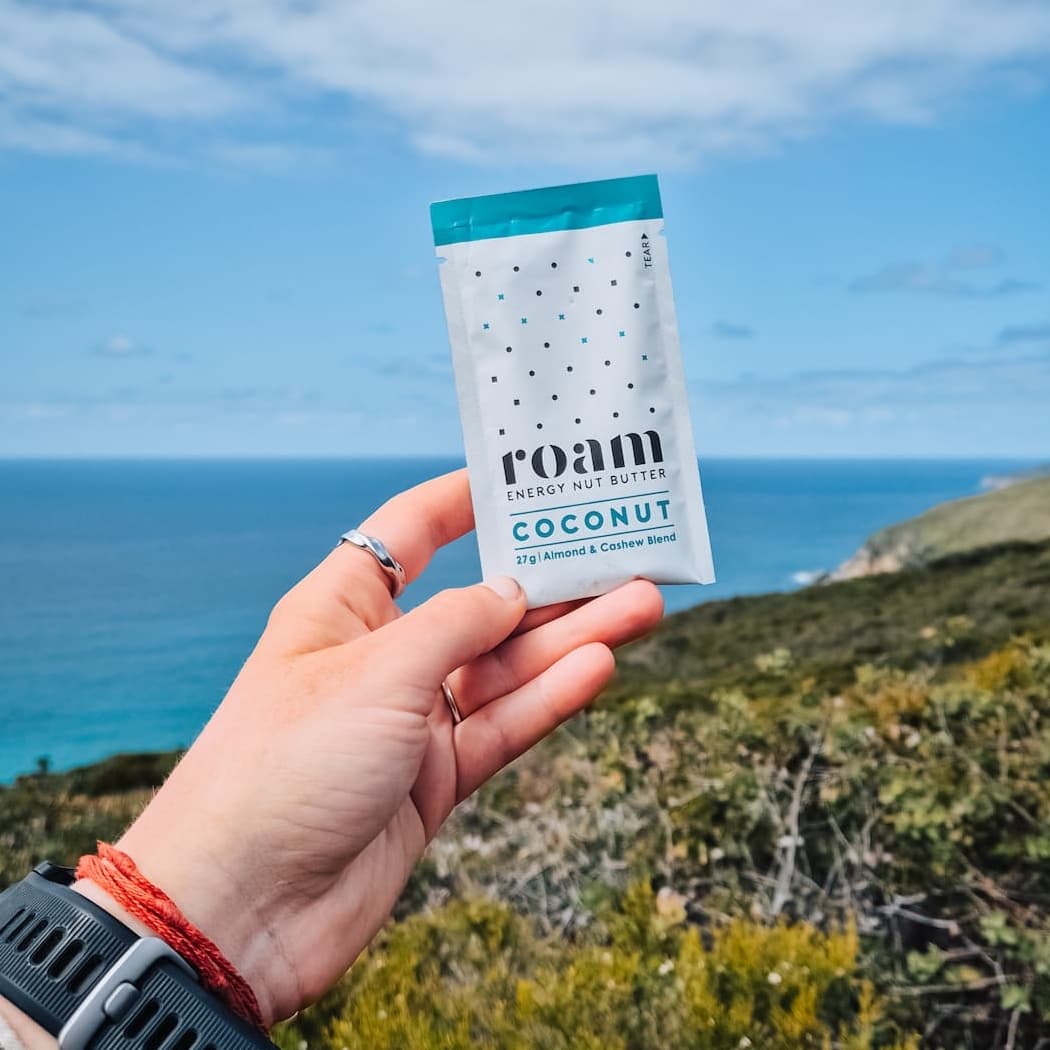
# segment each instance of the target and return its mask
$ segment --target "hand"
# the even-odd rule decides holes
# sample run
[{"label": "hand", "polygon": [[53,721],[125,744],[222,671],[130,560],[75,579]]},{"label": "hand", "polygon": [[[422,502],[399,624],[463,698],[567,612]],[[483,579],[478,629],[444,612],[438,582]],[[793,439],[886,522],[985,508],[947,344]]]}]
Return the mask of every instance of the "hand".
[{"label": "hand", "polygon": [[[597,599],[525,612],[526,597],[510,578],[441,593],[404,616],[391,600],[385,576],[369,553],[344,543],[279,601],[256,648],[217,711],[156,796],[118,844],[222,950],[252,985],[269,1024],[317,998],[339,978],[386,920],[415,863],[457,802],[587,704],[608,680],[614,667],[610,648],[651,629],[663,611],[658,589],[637,580]],[[384,541],[412,579],[420,574],[436,549],[474,527],[465,470],[425,483],[392,499],[361,526]],[[448,677],[465,721],[454,727],[439,687]],[[92,884],[81,884],[82,892],[104,897]]]}]

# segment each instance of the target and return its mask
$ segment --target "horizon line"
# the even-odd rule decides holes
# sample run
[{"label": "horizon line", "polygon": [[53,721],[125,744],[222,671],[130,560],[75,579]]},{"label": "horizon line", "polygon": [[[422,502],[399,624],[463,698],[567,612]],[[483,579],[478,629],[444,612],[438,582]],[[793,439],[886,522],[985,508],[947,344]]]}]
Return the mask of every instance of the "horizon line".
[{"label": "horizon line", "polygon": [[[233,453],[225,454],[203,453],[99,453],[95,454],[53,453],[7,455],[0,453],[0,464],[46,462],[287,462],[373,462],[414,461],[454,462],[466,465],[464,455],[449,453],[418,453],[359,455],[331,453]],[[697,456],[700,464],[713,461],[852,462],[943,462],[1006,461],[1050,466],[1050,455],[999,453],[975,454],[944,454],[943,453],[889,454],[825,455],[805,453],[783,455],[752,453],[719,453]]]}]

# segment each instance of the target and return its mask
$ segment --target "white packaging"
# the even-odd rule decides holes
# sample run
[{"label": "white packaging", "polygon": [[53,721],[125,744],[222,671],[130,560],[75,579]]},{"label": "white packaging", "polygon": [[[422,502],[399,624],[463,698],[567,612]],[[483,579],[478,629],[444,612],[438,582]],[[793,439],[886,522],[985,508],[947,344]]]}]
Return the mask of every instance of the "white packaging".
[{"label": "white packaging", "polygon": [[714,575],[683,374],[657,178],[651,175],[435,203],[431,209],[484,577],[507,574],[519,579],[532,606],[603,593],[632,578],[644,577],[661,584],[713,582]]}]

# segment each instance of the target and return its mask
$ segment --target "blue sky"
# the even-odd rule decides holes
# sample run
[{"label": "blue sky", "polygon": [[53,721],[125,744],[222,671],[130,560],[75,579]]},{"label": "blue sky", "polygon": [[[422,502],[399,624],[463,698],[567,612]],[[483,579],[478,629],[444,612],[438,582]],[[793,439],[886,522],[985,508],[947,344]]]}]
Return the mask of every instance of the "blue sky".
[{"label": "blue sky", "polygon": [[735,8],[697,0],[640,5],[614,0],[597,19],[590,5],[377,2],[196,0],[158,10],[130,0],[70,4],[0,1],[0,455],[249,455],[458,453],[461,444],[427,208],[430,200],[653,171],[660,174],[692,408],[702,455],[1049,455],[1050,432],[1050,5],[1013,0],[755,1]]}]

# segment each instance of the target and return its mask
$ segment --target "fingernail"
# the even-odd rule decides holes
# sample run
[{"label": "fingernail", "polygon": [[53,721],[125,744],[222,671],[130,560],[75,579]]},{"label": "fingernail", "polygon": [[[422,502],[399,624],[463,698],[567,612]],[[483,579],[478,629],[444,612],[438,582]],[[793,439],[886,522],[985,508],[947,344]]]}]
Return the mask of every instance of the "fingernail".
[{"label": "fingernail", "polygon": [[508,576],[497,576],[490,580],[485,581],[485,585],[496,593],[501,597],[509,601],[516,600],[520,597],[522,590],[519,583],[513,578]]}]

